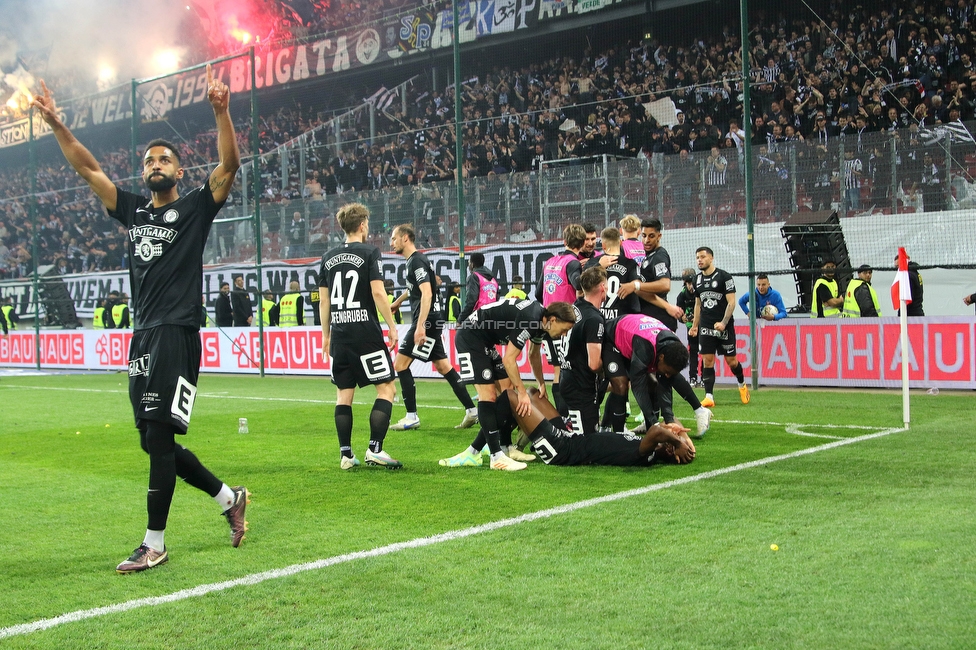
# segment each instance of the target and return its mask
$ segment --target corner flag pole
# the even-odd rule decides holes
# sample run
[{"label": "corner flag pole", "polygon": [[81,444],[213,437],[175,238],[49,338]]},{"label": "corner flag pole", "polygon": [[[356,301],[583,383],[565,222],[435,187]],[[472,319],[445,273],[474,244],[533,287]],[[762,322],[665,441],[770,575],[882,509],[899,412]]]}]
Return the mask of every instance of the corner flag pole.
[{"label": "corner flag pole", "polygon": [[898,268],[891,289],[892,306],[900,312],[900,340],[902,375],[903,421],[905,427],[909,428],[910,418],[909,393],[909,365],[907,360],[910,356],[907,316],[907,304],[912,303],[908,270],[908,256],[904,247],[899,247],[897,258]]}]

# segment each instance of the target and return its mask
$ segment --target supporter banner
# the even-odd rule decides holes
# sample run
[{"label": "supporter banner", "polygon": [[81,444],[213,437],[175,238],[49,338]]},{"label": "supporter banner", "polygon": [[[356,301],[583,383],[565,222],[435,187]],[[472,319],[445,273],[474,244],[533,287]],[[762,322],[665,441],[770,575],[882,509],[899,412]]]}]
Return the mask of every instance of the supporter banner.
[{"label": "supporter banner", "polygon": [[[819,321],[800,319],[761,324],[759,334],[762,385],[899,388],[901,355],[897,318],[874,319]],[[976,323],[973,319],[948,317],[911,319],[907,358],[910,368],[910,385],[915,388],[976,389]],[[132,331],[77,330],[42,332],[40,340],[41,367],[98,370],[125,370]],[[320,327],[270,328],[264,332],[266,373],[288,375],[330,375],[328,355],[323,356]],[[207,328],[200,331],[202,347],[201,371],[208,372],[258,374],[259,333],[256,328]],[[0,366],[36,367],[35,333],[21,331],[0,339]],[[752,371],[747,326],[739,326],[736,330],[740,360],[748,377]],[[722,383],[735,382],[723,358],[717,358],[717,380]],[[453,328],[443,334],[450,361],[457,368]],[[438,377],[432,365],[415,363],[412,369],[415,376]],[[532,378],[527,347],[518,358],[523,378]],[[546,377],[551,377],[551,367],[543,356]],[[398,327],[401,338],[406,335],[409,325]]]},{"label": "supporter banner", "polygon": [[[435,12],[423,7],[413,13],[399,16],[399,22],[347,30],[316,41],[258,50],[255,60],[255,82],[258,90],[306,80],[453,45],[453,10]],[[539,22],[565,18],[617,5],[634,4],[639,0],[470,0],[459,7],[459,39],[463,43],[495,35],[536,28]],[[140,85],[137,89],[137,109],[143,121],[166,119],[172,111],[206,101],[206,71],[199,70]],[[79,101],[61,101],[62,120],[74,131],[88,127],[131,120],[131,87],[121,86]],[[229,85],[232,94],[250,91],[250,63],[246,56],[214,65],[214,76]],[[0,148],[25,143],[30,136],[27,118],[0,126]],[[38,119],[35,123],[35,138],[51,133]]]},{"label": "supporter banner", "polygon": [[[540,275],[544,263],[562,248],[559,242],[540,242],[533,244],[491,246],[477,249],[486,256],[486,263],[504,288],[514,275],[520,275],[529,282]],[[79,318],[90,319],[99,299],[107,297],[112,290],[131,294],[128,273],[123,271],[95,274],[61,275]],[[319,259],[312,258],[290,262],[276,262],[263,265],[262,274],[263,289],[270,289],[277,297],[286,293],[290,282],[297,281],[305,293],[317,288]],[[206,295],[208,309],[212,315],[214,304],[222,282],[233,284],[234,277],[242,276],[246,287],[255,301],[258,273],[255,267],[243,265],[220,265],[205,267],[201,293]],[[34,309],[30,281],[22,280],[0,283],[0,292],[4,296],[13,294],[16,312],[22,317],[32,317]],[[456,280],[460,279],[460,262],[455,249],[434,249],[425,251],[438,275]],[[393,280],[399,291],[405,286],[405,273],[406,261],[400,256],[389,252],[383,254],[383,269],[385,277]],[[306,319],[312,319],[310,306],[306,305]]]}]

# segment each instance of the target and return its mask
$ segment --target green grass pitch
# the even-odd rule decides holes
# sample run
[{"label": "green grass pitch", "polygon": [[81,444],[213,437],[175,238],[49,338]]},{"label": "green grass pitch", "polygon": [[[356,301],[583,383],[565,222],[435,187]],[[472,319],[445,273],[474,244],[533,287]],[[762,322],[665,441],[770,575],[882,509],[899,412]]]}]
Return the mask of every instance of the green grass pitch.
[{"label": "green grass pitch", "polygon": [[[718,390],[715,421],[693,464],[645,469],[531,467],[517,474],[437,466],[437,460],[464,449],[475,432],[453,430],[463,414],[445,381],[418,382],[422,429],[388,434],[386,449],[406,466],[397,472],[365,467],[340,471],[333,422],[334,387],[324,378],[202,376],[187,444],[223,481],[251,489],[250,532],[239,550],[230,547],[226,523],[209,497],[178,482],[167,534],[170,563],[142,574],[119,577],[113,569],[143,538],[148,463],[132,425],[124,374],[1,378],[0,384],[0,648],[968,648],[976,628],[976,585],[973,426],[976,402],[970,393],[913,394],[911,430],[902,432],[899,392],[760,389],[745,407],[734,390]],[[470,528],[627,491],[641,492],[477,532]],[[364,457],[372,390],[356,395],[354,451]],[[741,464],[885,431],[886,435],[732,471]],[[16,627],[103,607],[103,612],[34,631]],[[244,578],[243,584],[188,598],[184,590]],[[254,575],[329,558],[338,559],[256,581]],[[250,433],[238,434],[238,417],[248,417]],[[689,408],[681,403],[677,415],[693,425]],[[176,594],[171,601],[132,601]]]}]

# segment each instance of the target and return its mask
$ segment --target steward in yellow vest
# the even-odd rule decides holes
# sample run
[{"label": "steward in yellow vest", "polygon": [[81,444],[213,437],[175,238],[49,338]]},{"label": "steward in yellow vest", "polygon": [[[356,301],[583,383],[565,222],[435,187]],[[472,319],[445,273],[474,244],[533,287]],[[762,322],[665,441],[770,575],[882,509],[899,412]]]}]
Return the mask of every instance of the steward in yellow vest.
[{"label": "steward in yellow vest", "polygon": [[112,307],[112,319],[117,329],[126,328],[131,328],[130,315],[130,311],[127,304],[128,298],[127,294],[123,293],[119,297],[120,302]]},{"label": "steward in yellow vest", "polygon": [[858,278],[851,281],[847,288],[843,311],[844,317],[881,317],[881,310],[877,294],[870,283],[874,272],[869,265],[862,265],[858,270]]},{"label": "steward in yellow vest", "polygon": [[822,276],[818,278],[813,287],[813,295],[811,311],[811,316],[815,318],[837,317],[841,316],[841,308],[844,302],[844,296],[839,294],[838,284],[834,276],[836,267],[835,262],[829,261],[822,266]]},{"label": "steward in yellow vest", "polygon": [[0,312],[8,330],[16,330],[19,319],[12,303],[12,299],[9,295],[5,300]]},{"label": "steward in yellow vest", "polygon": [[289,286],[290,293],[283,296],[280,300],[278,306],[278,325],[282,327],[304,326],[304,299],[299,290],[299,283],[296,281],[292,281]]},{"label": "steward in yellow vest", "polygon": [[105,318],[105,299],[101,299],[93,314],[93,324],[92,322],[93,329],[106,329]]},{"label": "steward in yellow vest", "polygon": [[259,325],[263,322],[263,327],[276,326],[278,322],[277,305],[274,301],[272,292],[269,290],[265,290],[261,303],[261,309],[258,316],[259,320]]},{"label": "steward in yellow vest", "polygon": [[517,275],[512,278],[512,287],[505,296],[505,298],[515,298],[519,300],[525,300],[527,296],[523,289],[523,278]]}]

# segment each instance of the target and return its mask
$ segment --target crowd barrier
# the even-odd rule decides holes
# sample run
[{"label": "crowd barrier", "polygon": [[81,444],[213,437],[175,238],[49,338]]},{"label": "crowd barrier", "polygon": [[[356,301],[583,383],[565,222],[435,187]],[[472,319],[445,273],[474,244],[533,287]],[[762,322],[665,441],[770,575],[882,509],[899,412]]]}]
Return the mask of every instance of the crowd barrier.
[{"label": "crowd barrier", "polygon": [[[799,317],[773,323],[761,322],[758,328],[759,381],[762,385],[893,388],[901,386],[901,353],[898,318],[813,320]],[[912,318],[909,324],[909,384],[916,388],[976,389],[976,319],[963,317]],[[78,330],[41,332],[39,360],[42,369],[126,371],[131,331]],[[331,373],[328,356],[322,353],[320,327],[296,327],[292,328],[270,328],[265,331],[265,374],[327,376]],[[259,331],[255,328],[201,329],[201,372],[259,374]],[[14,332],[0,340],[0,367],[37,368],[34,332]],[[736,326],[739,356],[747,377],[753,372],[747,324]],[[451,362],[457,367],[453,328],[442,334]],[[717,380],[722,383],[734,381],[722,357],[717,357]],[[415,363],[412,371],[416,377],[437,377],[432,365]],[[526,349],[518,360],[524,379],[532,378]],[[551,378],[552,368],[544,356],[543,363],[547,376]],[[399,326],[401,339],[407,333],[408,325]],[[683,327],[678,334],[686,338]]]}]

